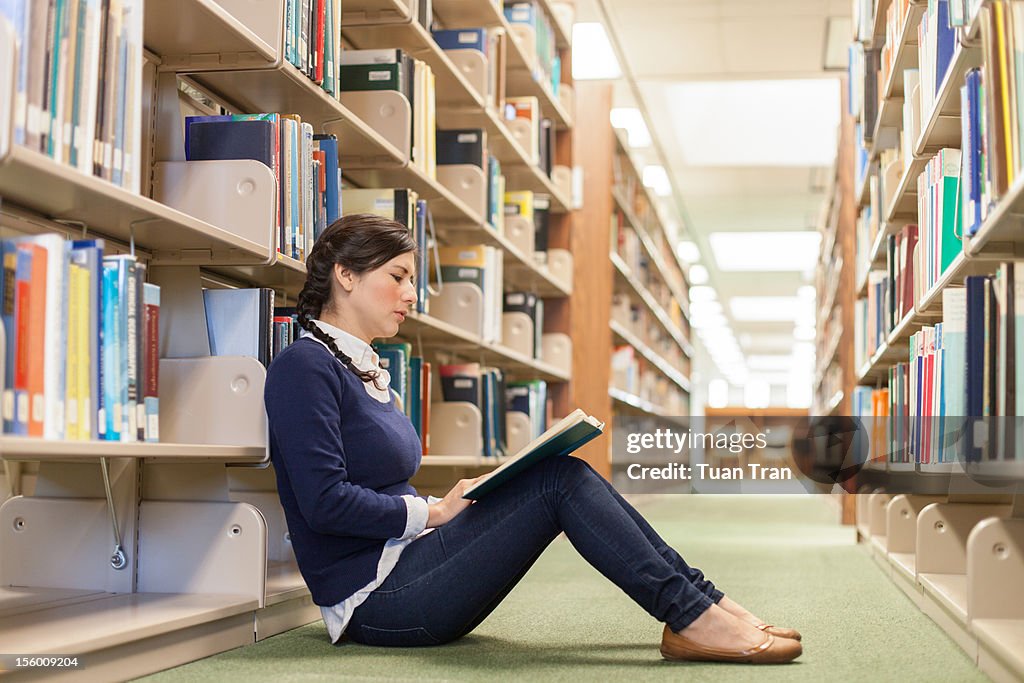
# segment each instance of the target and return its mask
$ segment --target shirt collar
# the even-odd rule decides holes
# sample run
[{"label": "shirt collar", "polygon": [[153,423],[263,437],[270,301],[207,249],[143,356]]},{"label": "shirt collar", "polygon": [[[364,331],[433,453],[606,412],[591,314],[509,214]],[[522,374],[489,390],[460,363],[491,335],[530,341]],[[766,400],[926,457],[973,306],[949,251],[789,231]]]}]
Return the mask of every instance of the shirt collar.
[{"label": "shirt collar", "polygon": [[334,340],[337,346],[343,353],[351,358],[355,367],[361,371],[380,370],[378,354],[374,352],[372,347],[364,341],[341,329],[320,320],[313,320],[313,324]]}]

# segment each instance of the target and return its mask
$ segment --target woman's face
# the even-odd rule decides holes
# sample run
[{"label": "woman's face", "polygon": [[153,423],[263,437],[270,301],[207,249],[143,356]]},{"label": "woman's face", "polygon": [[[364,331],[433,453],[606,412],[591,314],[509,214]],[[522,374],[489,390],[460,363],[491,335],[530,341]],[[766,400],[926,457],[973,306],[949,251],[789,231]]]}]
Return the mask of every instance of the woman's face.
[{"label": "woman's face", "polygon": [[358,325],[367,341],[378,338],[387,338],[396,335],[410,308],[417,301],[416,286],[416,261],[414,252],[407,252],[392,259],[382,266],[352,279],[352,287],[347,298]]}]

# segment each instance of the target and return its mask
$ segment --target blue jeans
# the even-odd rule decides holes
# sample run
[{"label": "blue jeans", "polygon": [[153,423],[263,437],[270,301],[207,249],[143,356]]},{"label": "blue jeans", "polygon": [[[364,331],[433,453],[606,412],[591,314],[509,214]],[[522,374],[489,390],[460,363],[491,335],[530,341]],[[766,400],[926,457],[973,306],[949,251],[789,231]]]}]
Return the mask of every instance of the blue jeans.
[{"label": "blue jeans", "polygon": [[563,532],[583,558],[659,621],[679,632],[724,595],[662,540],[637,511],[585,462],[569,455],[544,460],[469,507],[449,523],[407,545],[391,575],[355,611],[346,632],[353,641],[369,645],[392,646],[437,645],[460,638],[480,624],[521,579],[553,539]]}]

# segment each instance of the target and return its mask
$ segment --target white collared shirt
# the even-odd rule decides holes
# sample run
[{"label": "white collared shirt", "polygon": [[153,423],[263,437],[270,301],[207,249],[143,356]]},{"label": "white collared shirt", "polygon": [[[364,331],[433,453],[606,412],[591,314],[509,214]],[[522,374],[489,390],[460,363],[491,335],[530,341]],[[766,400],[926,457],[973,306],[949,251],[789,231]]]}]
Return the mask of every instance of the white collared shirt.
[{"label": "white collared shirt", "polygon": [[[377,575],[374,580],[340,603],[332,606],[321,606],[321,613],[332,642],[337,643],[347,626],[355,609],[365,601],[370,594],[382,584],[397,564],[402,550],[415,539],[434,530],[425,528],[428,518],[428,504],[441,500],[432,496],[426,500],[407,494],[403,498],[407,507],[407,523],[402,537],[387,540],[377,567]],[[352,359],[352,363],[359,371],[375,371],[379,374],[376,382],[363,382],[364,387],[370,396],[381,403],[388,403],[390,399],[390,373],[379,365],[379,356],[366,342],[339,328],[319,320],[313,320],[315,325],[334,340],[336,347]],[[307,331],[303,331],[302,336],[308,336],[330,350],[329,346]]]}]

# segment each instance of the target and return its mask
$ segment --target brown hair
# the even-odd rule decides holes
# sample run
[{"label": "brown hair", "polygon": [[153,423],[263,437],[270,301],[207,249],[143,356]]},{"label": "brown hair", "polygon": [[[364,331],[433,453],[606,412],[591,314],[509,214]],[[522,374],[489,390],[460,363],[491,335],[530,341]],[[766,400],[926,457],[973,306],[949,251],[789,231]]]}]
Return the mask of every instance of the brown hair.
[{"label": "brown hair", "polygon": [[418,250],[409,228],[399,223],[373,214],[353,214],[341,217],[325,229],[315,243],[306,260],[307,278],[297,300],[296,309],[299,325],[328,346],[335,356],[364,382],[375,382],[379,374],[374,371],[361,371],[354,366],[352,359],[339,349],[333,339],[314,323],[331,297],[334,266],[338,264],[358,275],[377,269],[399,255]]}]

